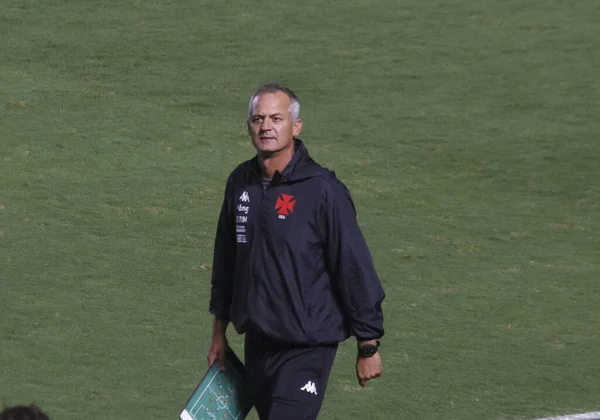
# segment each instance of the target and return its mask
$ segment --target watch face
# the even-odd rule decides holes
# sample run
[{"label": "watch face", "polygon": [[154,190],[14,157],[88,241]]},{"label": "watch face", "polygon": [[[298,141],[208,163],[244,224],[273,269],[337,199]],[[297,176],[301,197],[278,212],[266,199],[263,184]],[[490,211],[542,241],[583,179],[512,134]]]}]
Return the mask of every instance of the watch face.
[{"label": "watch face", "polygon": [[377,346],[373,345],[366,345],[359,349],[359,355],[362,357],[372,357],[377,351]]}]

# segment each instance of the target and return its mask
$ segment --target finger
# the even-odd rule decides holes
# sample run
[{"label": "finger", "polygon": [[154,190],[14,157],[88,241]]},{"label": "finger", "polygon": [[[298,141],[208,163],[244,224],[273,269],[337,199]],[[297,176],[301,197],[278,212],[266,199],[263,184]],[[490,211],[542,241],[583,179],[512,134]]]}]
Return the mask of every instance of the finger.
[{"label": "finger", "polygon": [[220,371],[226,371],[225,358],[226,360],[224,352],[219,355],[219,367]]},{"label": "finger", "polygon": [[368,380],[363,379],[359,379],[359,383],[361,387],[366,387],[367,381]]}]

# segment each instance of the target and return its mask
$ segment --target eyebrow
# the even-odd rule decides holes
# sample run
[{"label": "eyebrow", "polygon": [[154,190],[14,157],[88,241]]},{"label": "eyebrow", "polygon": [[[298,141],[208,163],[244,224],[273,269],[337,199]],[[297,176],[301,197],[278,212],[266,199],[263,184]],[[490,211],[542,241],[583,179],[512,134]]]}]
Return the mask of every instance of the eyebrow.
[{"label": "eyebrow", "polygon": [[[266,115],[267,114],[259,113],[255,113],[251,116],[254,118],[255,117],[265,117]],[[277,113],[269,114],[269,117],[282,116],[283,116],[283,113],[279,112],[275,112]]]}]

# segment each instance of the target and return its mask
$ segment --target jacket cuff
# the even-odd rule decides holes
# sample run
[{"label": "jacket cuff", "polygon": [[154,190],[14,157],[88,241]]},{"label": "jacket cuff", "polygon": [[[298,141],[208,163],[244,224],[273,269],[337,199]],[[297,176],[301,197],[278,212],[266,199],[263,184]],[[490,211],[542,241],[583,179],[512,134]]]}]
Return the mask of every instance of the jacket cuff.
[{"label": "jacket cuff", "polygon": [[228,313],[224,313],[223,311],[220,311],[215,308],[210,308],[209,311],[210,313],[220,320],[226,321],[230,321],[230,318]]},{"label": "jacket cuff", "polygon": [[356,340],[360,342],[367,341],[369,341],[378,340],[382,338],[381,334],[380,336],[368,337],[356,337]]}]

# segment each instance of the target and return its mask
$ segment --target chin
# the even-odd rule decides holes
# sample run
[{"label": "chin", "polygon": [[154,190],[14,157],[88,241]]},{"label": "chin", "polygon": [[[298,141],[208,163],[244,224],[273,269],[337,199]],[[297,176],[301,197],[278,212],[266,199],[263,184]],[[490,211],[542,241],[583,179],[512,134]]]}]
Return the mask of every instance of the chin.
[{"label": "chin", "polygon": [[256,148],[258,152],[265,153],[272,153],[280,151],[281,149],[280,145],[279,145],[275,143],[268,142],[270,143],[263,143],[259,142],[255,143],[255,148]]}]

